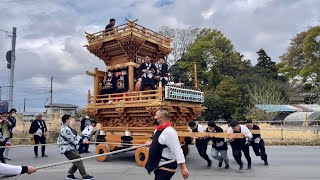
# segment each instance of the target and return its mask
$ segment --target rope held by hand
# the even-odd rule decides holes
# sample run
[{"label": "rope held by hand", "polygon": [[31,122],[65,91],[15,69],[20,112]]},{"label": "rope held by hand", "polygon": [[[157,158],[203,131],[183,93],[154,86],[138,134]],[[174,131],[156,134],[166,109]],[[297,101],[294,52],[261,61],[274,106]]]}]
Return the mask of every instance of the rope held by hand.
[{"label": "rope held by hand", "polygon": [[[79,162],[77,161],[87,160],[93,158],[109,155],[116,154],[129,151],[135,150],[139,148],[147,146],[145,144],[137,146],[128,148],[127,148],[119,150],[106,153],[95,155],[84,157],[72,160],[64,161],[56,163],[50,164],[49,164],[42,166],[36,167],[36,170],[38,170],[53,167],[62,165],[70,163]],[[1,176],[0,179],[5,179],[10,178],[15,176]]]}]

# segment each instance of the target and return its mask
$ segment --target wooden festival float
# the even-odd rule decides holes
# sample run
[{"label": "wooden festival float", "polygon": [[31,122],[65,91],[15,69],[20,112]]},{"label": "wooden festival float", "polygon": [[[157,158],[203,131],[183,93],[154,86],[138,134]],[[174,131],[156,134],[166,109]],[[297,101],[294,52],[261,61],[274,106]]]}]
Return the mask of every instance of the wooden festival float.
[{"label": "wooden festival float", "polygon": [[[110,31],[106,32],[105,30],[92,34],[86,33],[86,37],[89,45],[85,45],[88,51],[96,56],[106,64],[106,70],[98,70],[98,68],[94,68],[94,72],[87,72],[87,74],[94,77],[94,88],[93,95],[89,89],[87,104],[85,111],[91,118],[96,120],[101,126],[97,141],[105,143],[98,144],[96,148],[96,155],[129,147],[135,144],[142,144],[149,140],[153,133],[155,127],[153,123],[156,110],[160,107],[168,109],[173,126],[181,135],[179,138],[183,147],[186,156],[188,153],[188,146],[184,142],[184,138],[189,135],[188,133],[187,123],[201,115],[205,108],[201,105],[204,99],[203,92],[197,90],[196,79],[194,89],[187,89],[175,86],[168,86],[162,87],[161,83],[158,85],[156,90],[139,91],[140,81],[135,79],[136,68],[144,62],[143,57],[148,56],[155,60],[161,57],[167,57],[172,50],[170,46],[172,39],[161,35],[155,32],[137,24],[137,20],[133,21],[126,20],[126,23],[115,27]],[[99,84],[103,79],[107,71],[120,71],[125,68],[128,72],[128,92],[122,93],[109,94],[99,95]],[[144,166],[148,157],[148,149],[144,147],[136,150],[135,155],[135,159],[138,165]],[[96,159],[99,161],[104,161],[109,157],[103,156]]]}]

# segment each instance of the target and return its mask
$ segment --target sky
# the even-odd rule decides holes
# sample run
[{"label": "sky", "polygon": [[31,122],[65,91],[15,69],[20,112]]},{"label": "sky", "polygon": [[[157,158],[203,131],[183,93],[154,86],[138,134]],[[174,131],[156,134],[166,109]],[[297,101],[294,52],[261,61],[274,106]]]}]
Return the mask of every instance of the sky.
[{"label": "sky", "polygon": [[[86,50],[83,46],[87,44],[84,31],[91,33],[103,30],[110,18],[115,18],[118,25],[124,23],[126,18],[133,20],[139,19],[138,24],[158,32],[160,26],[168,26],[174,28],[214,28],[223,32],[233,43],[237,51],[243,54],[255,64],[257,57],[256,53],[260,48],[264,49],[273,61],[279,62],[279,56],[284,53],[292,38],[298,33],[305,30],[309,27],[320,24],[320,0],[175,0],[60,0],[0,0],[0,30],[12,31],[12,27],[17,27],[16,56],[14,90],[14,98],[13,105],[22,112],[24,99],[26,97],[26,112],[37,111],[50,102],[50,77],[53,76],[53,103],[68,103],[77,105],[81,108],[85,108],[88,89],[93,89],[93,78],[85,74],[86,70],[93,71],[94,66],[100,69],[105,69],[104,63]],[[11,39],[7,37],[6,32],[0,31],[0,80],[0,86],[9,86],[9,72],[6,66],[5,54],[11,47]],[[4,87],[1,90],[1,100],[8,100],[8,88]]]}]

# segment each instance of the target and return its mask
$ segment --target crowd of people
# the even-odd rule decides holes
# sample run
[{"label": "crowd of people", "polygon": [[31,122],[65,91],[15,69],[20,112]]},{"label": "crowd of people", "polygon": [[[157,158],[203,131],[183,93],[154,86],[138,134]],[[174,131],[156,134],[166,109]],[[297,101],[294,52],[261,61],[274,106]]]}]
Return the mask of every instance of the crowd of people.
[{"label": "crowd of people", "polygon": [[[150,56],[144,56],[144,62],[138,67],[140,68],[135,68],[134,78],[136,83],[138,82],[138,78],[142,78],[141,79],[140,91],[144,91],[148,86],[151,90],[155,90],[160,81],[164,87],[168,82],[169,75],[168,74],[168,65],[164,59],[160,58],[156,63],[152,63]],[[99,83],[100,95],[108,94],[121,93],[127,92],[129,88],[129,83],[127,69],[123,69],[116,71],[109,71],[105,73],[103,80]]]},{"label": "crowd of people", "polygon": [[223,133],[224,129],[215,124],[213,121],[209,121],[206,129],[202,124],[197,124],[193,121],[189,122],[188,125],[190,127],[190,131],[195,132],[206,132],[209,134],[205,137],[200,139],[198,137],[196,140],[196,146],[200,156],[207,161],[207,166],[211,167],[212,162],[206,153],[207,152],[208,142],[212,141],[212,147],[211,154],[212,158],[218,161],[218,167],[222,167],[223,161],[225,164],[225,169],[229,169],[229,159],[227,153],[228,148],[227,143],[229,142],[231,147],[233,156],[235,160],[239,165],[239,170],[243,170],[243,163],[241,159],[242,151],[247,161],[247,169],[251,169],[251,160],[249,146],[251,146],[256,156],[260,156],[266,166],[269,164],[267,159],[267,155],[265,151],[265,147],[264,142],[260,134],[252,134],[250,130],[260,130],[259,125],[253,124],[252,120],[246,120],[247,125],[242,125],[237,121],[228,121],[228,127],[225,129],[227,133],[242,133],[244,136],[244,138],[224,138],[214,137],[214,133]]}]

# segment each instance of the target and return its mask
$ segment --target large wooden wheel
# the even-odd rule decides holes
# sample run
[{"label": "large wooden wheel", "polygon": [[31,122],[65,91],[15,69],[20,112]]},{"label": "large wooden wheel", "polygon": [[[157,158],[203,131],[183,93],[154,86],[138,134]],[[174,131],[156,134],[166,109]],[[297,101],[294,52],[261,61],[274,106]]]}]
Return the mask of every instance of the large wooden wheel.
[{"label": "large wooden wheel", "polygon": [[189,155],[189,148],[187,144],[183,144],[181,147],[183,151],[183,153],[185,157]]},{"label": "large wooden wheel", "polygon": [[[110,152],[110,149],[108,145],[106,144],[100,144],[96,146],[96,155],[102,154]],[[107,160],[108,156],[109,155],[104,155],[106,156],[102,156],[96,157],[96,160],[102,162]]]},{"label": "large wooden wheel", "polygon": [[145,147],[140,147],[142,148],[138,148],[135,152],[135,160],[137,164],[141,167],[145,167],[146,164],[149,156],[149,149]]}]

